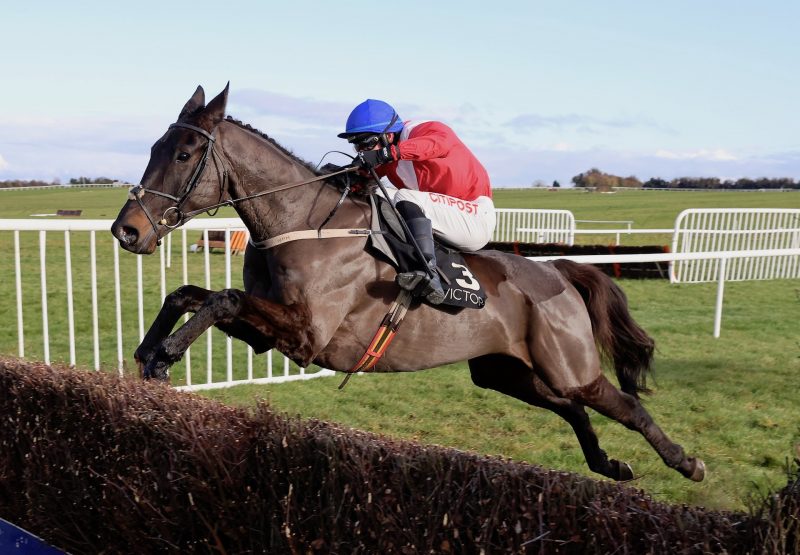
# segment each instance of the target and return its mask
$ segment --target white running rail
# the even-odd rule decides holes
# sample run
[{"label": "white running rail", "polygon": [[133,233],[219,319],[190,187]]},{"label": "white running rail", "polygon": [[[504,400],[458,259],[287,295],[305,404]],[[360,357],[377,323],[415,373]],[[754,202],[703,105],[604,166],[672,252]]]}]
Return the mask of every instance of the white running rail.
[{"label": "white running rail", "polygon": [[[800,209],[687,209],[680,213],[676,219],[672,244],[672,253],[717,252],[739,252],[743,251],[793,249],[800,248]],[[800,256],[765,257],[732,257],[726,267],[726,280],[733,281],[799,278],[800,274]],[[700,283],[718,280],[720,257],[677,260],[670,264],[670,278],[673,283]]]},{"label": "white running rail", "polygon": [[497,222],[492,240],[507,242],[516,241],[534,243],[564,243],[570,245],[574,244],[575,218],[570,210],[508,209],[496,209]]}]

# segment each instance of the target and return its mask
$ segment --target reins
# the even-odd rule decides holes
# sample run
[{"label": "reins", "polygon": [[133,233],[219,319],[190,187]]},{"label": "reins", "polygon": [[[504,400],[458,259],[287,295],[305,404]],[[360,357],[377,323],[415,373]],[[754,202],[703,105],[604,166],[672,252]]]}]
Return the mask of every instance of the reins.
[{"label": "reins", "polygon": [[[337,171],[296,182],[285,184],[272,189],[243,197],[225,200],[209,206],[187,212],[182,212],[181,208],[196,187],[205,169],[209,156],[214,163],[220,188],[220,200],[224,194],[228,176],[228,171],[223,161],[222,156],[218,154],[215,147],[216,139],[214,135],[199,127],[181,122],[170,124],[169,129],[178,128],[185,128],[201,134],[208,140],[202,157],[189,180],[178,197],[164,192],[146,188],[140,184],[133,186],[129,191],[129,199],[137,201],[151,225],[157,238],[158,232],[155,220],[142,202],[142,197],[147,193],[166,198],[177,203],[167,208],[158,223],[170,229],[174,229],[183,224],[187,220],[201,213],[208,213],[223,206],[229,206],[234,207],[238,203],[319,181],[338,175],[354,171],[358,168],[351,165]],[[349,185],[344,191],[335,208],[323,223],[320,229],[330,220],[349,192]],[[168,216],[174,212],[176,219],[174,223],[170,223]],[[157,242],[160,246],[160,238]]]},{"label": "reins", "polygon": [[270,190],[239,198],[225,201],[204,208],[191,211],[184,214],[185,217],[192,217],[200,213],[206,212],[222,206],[233,206],[238,203],[274,193],[279,192],[318,181],[324,180],[330,177],[353,171],[356,168],[348,167],[338,171],[322,175],[302,181],[285,184]]}]

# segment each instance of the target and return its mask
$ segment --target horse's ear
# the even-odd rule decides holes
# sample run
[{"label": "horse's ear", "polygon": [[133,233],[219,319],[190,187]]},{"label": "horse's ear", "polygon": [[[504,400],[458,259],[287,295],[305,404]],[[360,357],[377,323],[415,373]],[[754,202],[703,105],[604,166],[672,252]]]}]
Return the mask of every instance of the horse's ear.
[{"label": "horse's ear", "polygon": [[187,102],[179,114],[178,121],[182,120],[201,109],[205,106],[205,95],[202,86],[198,86],[192,97]]},{"label": "horse's ear", "polygon": [[206,129],[211,130],[221,122],[225,115],[225,111],[227,102],[229,87],[229,81],[228,83],[222,92],[209,102],[201,117],[201,122]]}]

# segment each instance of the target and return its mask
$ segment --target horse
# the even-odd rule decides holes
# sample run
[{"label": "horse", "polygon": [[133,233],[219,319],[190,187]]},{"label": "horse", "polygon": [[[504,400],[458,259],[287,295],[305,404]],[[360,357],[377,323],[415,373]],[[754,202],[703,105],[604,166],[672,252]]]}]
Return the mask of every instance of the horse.
[{"label": "horse", "polygon": [[[212,291],[187,284],[170,293],[134,355],[143,377],[167,380],[169,369],[211,325],[249,344],[257,354],[275,348],[302,367],[314,364],[347,373],[370,345],[372,333],[399,292],[395,268],[366,250],[364,236],[321,236],[312,230],[313,239],[286,241],[266,249],[255,247],[284,234],[318,229],[327,220],[332,229],[369,229],[371,210],[365,198],[350,194],[344,201],[338,186],[265,134],[225,115],[229,85],[206,105],[204,89],[199,86],[162,137],[155,142],[140,184],[132,188],[111,229],[122,248],[134,253],[151,255],[164,236],[197,214],[225,204],[233,205],[252,237],[244,255],[243,288]],[[566,261],[537,262],[515,255],[488,250],[463,254],[470,277],[484,285],[487,299],[481,310],[436,307],[415,300],[407,310],[406,325],[372,370],[376,372],[418,371],[466,360],[473,383],[556,413],[572,426],[590,470],[613,480],[627,481],[635,477],[629,463],[610,458],[601,448],[586,411],[587,406],[644,436],[666,465],[695,482],[705,478],[704,461],[688,455],[662,431],[642,405],[639,393],[648,392],[646,378],[651,369],[655,341],[630,316],[625,294],[613,280],[593,266]],[[620,388],[615,387],[601,370],[604,359],[614,367]],[[186,312],[194,314],[174,332],[173,327]]]}]

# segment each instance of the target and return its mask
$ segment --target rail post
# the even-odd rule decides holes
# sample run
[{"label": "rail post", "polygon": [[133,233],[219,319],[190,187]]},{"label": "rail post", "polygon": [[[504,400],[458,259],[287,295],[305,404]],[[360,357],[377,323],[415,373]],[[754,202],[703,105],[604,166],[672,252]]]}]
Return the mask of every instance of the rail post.
[{"label": "rail post", "polygon": [[725,257],[721,257],[719,266],[718,285],[716,299],[714,326],[714,331],[713,333],[715,339],[720,337],[722,310],[723,300],[727,258]]}]

